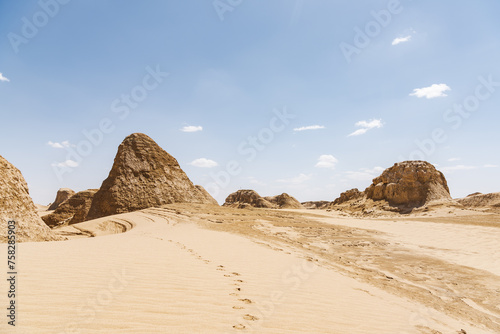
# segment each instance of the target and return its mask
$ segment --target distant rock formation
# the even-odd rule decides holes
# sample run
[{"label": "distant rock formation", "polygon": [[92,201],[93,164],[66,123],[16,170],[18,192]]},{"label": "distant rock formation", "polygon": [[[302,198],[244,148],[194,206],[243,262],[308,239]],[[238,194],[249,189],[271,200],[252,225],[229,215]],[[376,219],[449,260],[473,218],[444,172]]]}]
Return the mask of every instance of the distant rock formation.
[{"label": "distant rock formation", "polygon": [[61,238],[55,235],[50,229],[42,220],[37,213],[35,206],[30,196],[27,184],[20,171],[0,155],[0,242],[4,243],[7,242],[8,221],[12,219],[16,222],[16,230],[17,242],[38,241],[46,241],[61,240]]},{"label": "distant rock formation", "polygon": [[58,206],[65,201],[75,194],[75,193],[72,189],[66,188],[62,188],[57,191],[56,200],[49,206],[48,210],[53,210],[57,209]]},{"label": "distant rock formation", "polygon": [[304,208],[301,203],[291,196],[283,192],[281,195],[262,197],[254,190],[245,189],[243,190],[239,190],[231,194],[227,197],[223,206],[229,207],[240,208],[245,208],[249,207],[262,208],[285,209],[299,209]]},{"label": "distant rock formation", "polygon": [[449,189],[444,175],[431,164],[424,161],[406,161],[398,163],[387,169],[378,177],[373,180],[372,184],[365,191],[367,198],[374,200],[386,200],[391,206],[414,207],[419,207],[431,201],[444,200],[451,200]]},{"label": "distant rock formation", "polygon": [[231,194],[227,197],[223,206],[227,207],[242,208],[252,207],[259,208],[276,208],[276,205],[263,198],[255,191],[246,189],[247,190],[239,190]]},{"label": "distant rock formation", "polygon": [[301,203],[305,209],[327,209],[331,202],[329,201],[307,201]]},{"label": "distant rock formation", "polygon": [[344,203],[348,201],[362,198],[364,195],[364,193],[359,191],[357,188],[355,188],[342,193],[341,193],[339,197],[332,202],[332,205],[336,205]]},{"label": "distant rock formation", "polygon": [[287,193],[283,193],[280,195],[264,197],[264,199],[273,204],[278,208],[283,209],[304,209],[303,205],[297,200],[293,197],[287,194]]},{"label": "distant rock formation", "polygon": [[370,214],[377,210],[397,212],[411,212],[414,208],[418,208],[428,204],[447,203],[457,205],[451,198],[446,180],[443,174],[439,171],[430,163],[423,161],[404,161],[393,165],[393,166],[383,171],[381,175],[373,180],[372,184],[362,192],[357,189],[352,189],[341,194],[329,207],[334,209],[339,207],[348,208],[352,211],[360,212],[364,214]]},{"label": "distant rock formation", "polygon": [[93,198],[98,189],[90,189],[88,190],[82,191],[75,194],[67,200],[62,203],[53,213],[42,217],[43,220],[48,226],[53,227],[63,225],[71,225],[85,221],[91,205]]},{"label": "distant rock formation", "polygon": [[195,187],[181,168],[176,159],[166,152],[145,134],[135,133],[125,138],[119,147],[112,167],[108,177],[94,196],[91,207],[87,216],[87,220],[99,218],[104,216],[128,212],[173,203],[192,203],[213,204],[213,198]]},{"label": "distant rock formation", "polygon": [[496,193],[490,193],[486,194],[478,193],[472,194],[464,198],[456,200],[458,203],[469,209],[476,209],[491,210],[500,211],[500,192]]}]

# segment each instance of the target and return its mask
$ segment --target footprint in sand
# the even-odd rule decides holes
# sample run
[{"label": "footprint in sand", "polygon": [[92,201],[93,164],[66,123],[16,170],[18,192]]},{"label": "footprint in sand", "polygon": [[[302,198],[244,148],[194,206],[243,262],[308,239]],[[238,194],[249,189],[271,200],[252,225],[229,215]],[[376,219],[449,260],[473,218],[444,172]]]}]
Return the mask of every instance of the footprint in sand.
[{"label": "footprint in sand", "polygon": [[238,329],[245,329],[246,327],[242,324],[237,324],[239,325],[234,325],[233,328]]},{"label": "footprint in sand", "polygon": [[243,319],[253,321],[255,321],[259,319],[258,317],[248,314],[247,314],[243,316]]},{"label": "footprint in sand", "polygon": [[240,306],[234,306],[231,308],[236,309],[244,309],[244,307]]},{"label": "footprint in sand", "polygon": [[252,300],[251,300],[247,298],[243,298],[245,299],[240,299],[238,300],[246,304],[251,304],[253,303]]}]

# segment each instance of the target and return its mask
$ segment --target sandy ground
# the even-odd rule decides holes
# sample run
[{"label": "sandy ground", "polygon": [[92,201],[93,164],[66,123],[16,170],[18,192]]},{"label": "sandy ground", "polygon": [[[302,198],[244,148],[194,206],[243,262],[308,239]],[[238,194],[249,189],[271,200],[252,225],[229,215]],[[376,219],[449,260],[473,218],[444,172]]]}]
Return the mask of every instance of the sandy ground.
[{"label": "sandy ground", "polygon": [[[323,211],[238,210],[198,205],[172,205],[162,209],[151,209],[101,219],[61,228],[56,232],[71,239],[59,242],[25,243],[19,245],[18,317],[15,332],[2,320],[0,333],[308,333],[457,333],[463,329],[467,333],[500,333],[500,221],[497,216],[471,214],[463,221],[442,218],[354,219]],[[7,291],[6,281],[2,280],[0,291]],[[5,305],[7,294],[2,292],[0,300]],[[6,255],[6,245],[0,245],[0,252]]]}]

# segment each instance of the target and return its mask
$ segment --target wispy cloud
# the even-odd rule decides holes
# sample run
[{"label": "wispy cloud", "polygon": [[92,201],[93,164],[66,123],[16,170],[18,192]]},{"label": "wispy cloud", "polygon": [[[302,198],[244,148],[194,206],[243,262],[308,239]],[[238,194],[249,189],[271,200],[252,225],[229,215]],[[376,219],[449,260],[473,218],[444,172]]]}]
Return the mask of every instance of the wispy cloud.
[{"label": "wispy cloud", "polygon": [[375,128],[379,128],[383,127],[383,122],[379,119],[373,119],[375,120],[365,121],[363,120],[356,123],[355,124],[356,127],[360,127],[361,128],[349,134],[348,136],[356,136],[365,134],[365,133],[371,129]]},{"label": "wispy cloud", "polygon": [[307,181],[311,179],[312,178],[312,174],[304,174],[302,173],[297,176],[289,179],[280,179],[276,180],[276,182],[294,184],[299,184]]},{"label": "wispy cloud", "polygon": [[196,132],[204,130],[202,126],[184,126],[184,127],[180,129],[180,131],[187,132]]},{"label": "wispy cloud", "polygon": [[348,171],[345,173],[347,178],[352,180],[359,181],[370,181],[381,174],[384,170],[384,168],[378,166],[371,169],[367,168],[361,168],[357,171]]},{"label": "wispy cloud", "polygon": [[51,164],[51,166],[53,166],[63,168],[68,168],[66,167],[74,168],[78,166],[79,164],[76,162],[72,160],[65,160],[67,161],[57,163],[57,162]]},{"label": "wispy cloud", "polygon": [[477,169],[477,166],[458,165],[455,166],[443,167],[439,169],[443,172],[447,172],[460,171]]},{"label": "wispy cloud", "polygon": [[392,45],[397,45],[401,43],[410,41],[412,37],[411,35],[407,35],[409,36],[395,38],[392,42]]},{"label": "wispy cloud", "polygon": [[338,164],[338,159],[336,158],[332,155],[321,155],[318,159],[318,161],[315,167],[320,168],[324,168],[335,169],[337,162]]},{"label": "wispy cloud", "polygon": [[47,144],[53,148],[62,149],[62,148],[74,146],[75,145],[70,144],[69,141],[64,141],[60,143],[59,142],[55,142],[49,141]]},{"label": "wispy cloud", "polygon": [[487,168],[497,168],[500,166],[496,165],[490,164],[486,164],[482,167]]},{"label": "wispy cloud", "polygon": [[4,74],[0,73],[0,81],[5,82],[9,82],[10,80],[4,76],[2,75]]},{"label": "wispy cloud", "polygon": [[439,97],[445,97],[448,95],[443,92],[450,91],[451,89],[448,85],[441,83],[443,84],[434,84],[428,87],[418,88],[414,89],[412,93],[408,94],[411,96],[415,96],[419,98],[425,97],[425,98],[429,99]]},{"label": "wispy cloud", "polygon": [[459,158],[450,158],[446,161],[452,162],[462,160]]},{"label": "wispy cloud", "polygon": [[189,163],[189,165],[202,168],[210,168],[218,166],[218,163],[212,160],[204,158],[198,158],[200,159],[196,159]]},{"label": "wispy cloud", "polygon": [[326,126],[318,125],[313,125],[309,126],[305,126],[297,128],[295,128],[292,130],[298,132],[300,131],[313,130],[324,129],[325,127]]}]

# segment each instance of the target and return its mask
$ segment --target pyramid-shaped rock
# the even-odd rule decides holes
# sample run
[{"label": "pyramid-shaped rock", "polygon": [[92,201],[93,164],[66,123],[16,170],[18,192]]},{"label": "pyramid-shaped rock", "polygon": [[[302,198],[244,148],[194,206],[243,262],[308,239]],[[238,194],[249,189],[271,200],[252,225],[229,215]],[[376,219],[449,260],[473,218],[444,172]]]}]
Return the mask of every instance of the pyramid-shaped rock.
[{"label": "pyramid-shaped rock", "polygon": [[9,220],[14,220],[16,224],[16,230],[17,242],[34,241],[45,241],[60,240],[61,238],[55,235],[52,231],[42,220],[37,213],[35,206],[30,196],[27,184],[20,171],[0,155],[0,242],[4,243],[7,242],[7,226]]},{"label": "pyramid-shaped rock", "polygon": [[107,179],[103,181],[102,185],[94,196],[86,221],[104,216],[128,212],[173,203],[191,203],[214,204],[215,200],[209,195],[199,190],[190,180],[178,164],[177,160],[165,151],[146,135],[139,133],[135,133],[125,138],[119,147],[111,170]]}]

